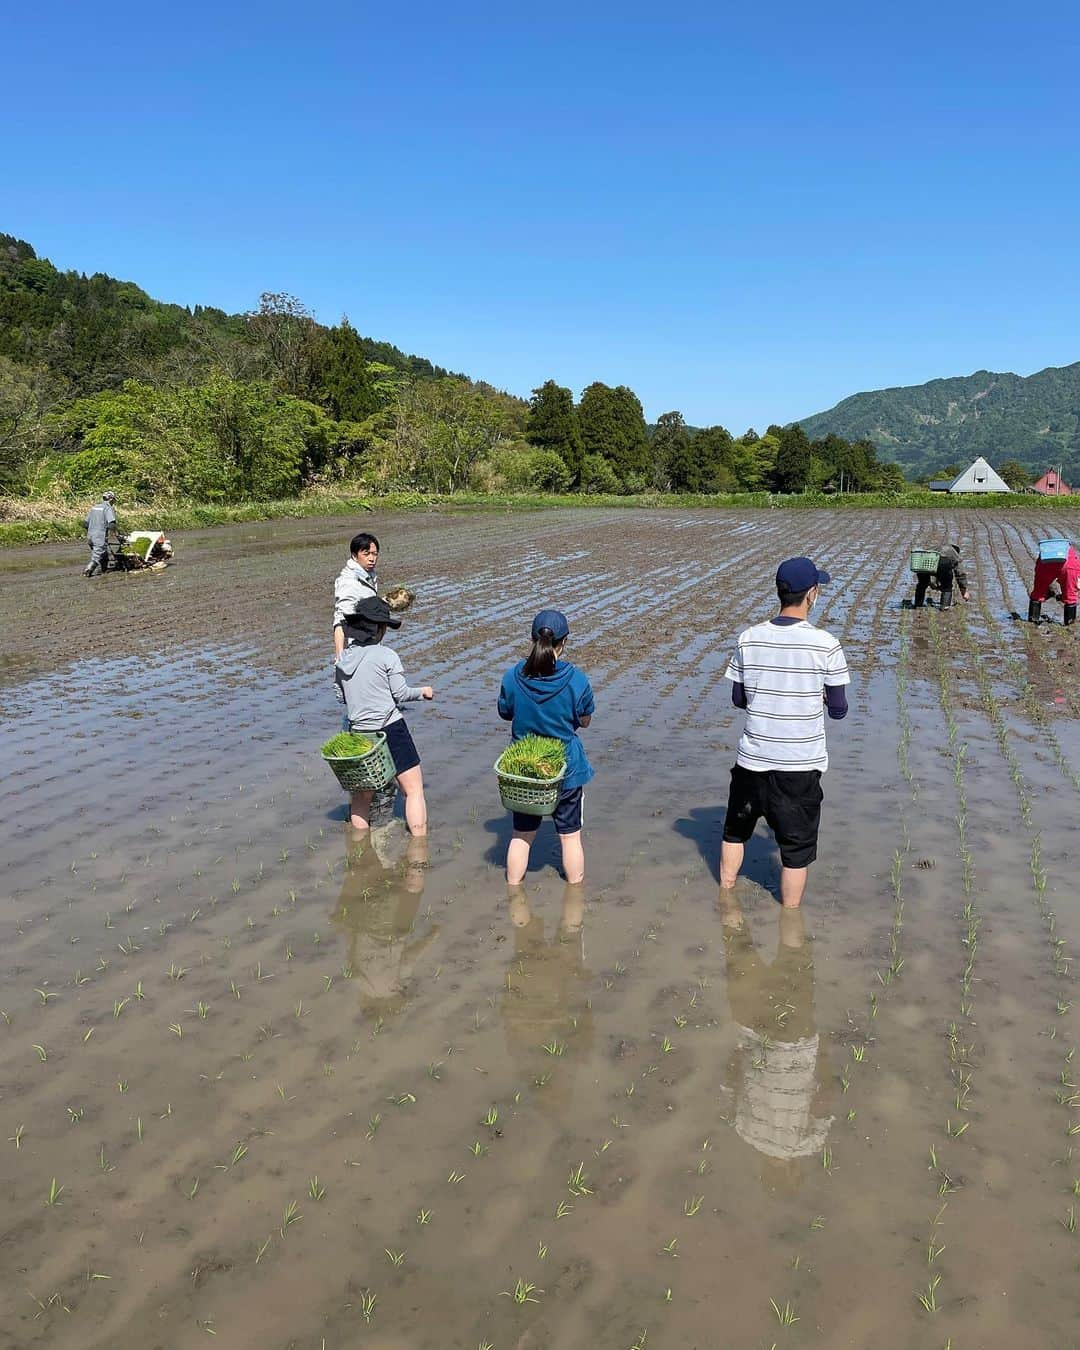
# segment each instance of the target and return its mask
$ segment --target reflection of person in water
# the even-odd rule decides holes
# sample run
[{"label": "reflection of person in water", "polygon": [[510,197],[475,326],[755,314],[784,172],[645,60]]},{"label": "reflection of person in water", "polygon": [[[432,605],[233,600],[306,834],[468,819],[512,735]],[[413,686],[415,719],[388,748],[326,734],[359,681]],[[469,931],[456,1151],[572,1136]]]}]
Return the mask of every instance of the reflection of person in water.
[{"label": "reflection of person in water", "polygon": [[[500,1009],[508,1049],[525,1059],[531,1070],[552,1071],[550,1080],[536,1100],[551,1109],[568,1103],[573,1080],[570,1066],[592,1047],[594,1036],[593,1017],[587,990],[590,974],[585,963],[584,926],[584,886],[569,884],[565,886],[558,929],[550,941],[545,940],[544,917],[533,913],[524,887],[509,888],[509,911],[514,937],[513,957],[508,968]],[[542,1047],[556,1041],[570,1048],[565,1058],[549,1059]]]},{"label": "reflection of person in water", "polygon": [[784,1187],[801,1184],[798,1159],[818,1153],[824,1145],[833,1118],[814,1115],[814,1098],[822,1082],[819,1073],[819,1044],[814,1009],[814,967],[801,910],[780,908],[777,953],[771,964],[766,964],[755,949],[746,919],[730,891],[721,891],[726,953],[727,983],[730,1010],[739,1032],[737,1048],[729,1067],[735,1100],[734,1126],[739,1136],[763,1156],[762,1177],[769,1186]]},{"label": "reflection of person in water", "polygon": [[419,937],[414,936],[416,920],[425,885],[428,856],[428,837],[407,835],[400,821],[352,834],[347,849],[345,878],[332,922],[349,935],[348,963],[361,987],[361,1007],[379,1016],[402,1010],[407,1000],[407,987],[419,955],[438,934],[439,925],[432,925]]}]

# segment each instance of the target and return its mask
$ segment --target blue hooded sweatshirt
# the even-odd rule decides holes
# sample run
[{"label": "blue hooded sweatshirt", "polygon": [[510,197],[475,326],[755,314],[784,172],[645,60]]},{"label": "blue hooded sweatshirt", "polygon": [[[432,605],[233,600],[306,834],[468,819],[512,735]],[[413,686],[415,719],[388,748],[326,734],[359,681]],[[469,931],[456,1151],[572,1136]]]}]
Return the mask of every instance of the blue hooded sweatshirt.
[{"label": "blue hooded sweatshirt", "polygon": [[530,734],[556,738],[566,745],[567,771],[562,785],[564,792],[582,786],[595,775],[577,733],[582,717],[593,715],[595,704],[589,679],[569,661],[556,661],[554,674],[547,677],[527,677],[524,673],[525,661],[520,662],[504,674],[498,701],[498,713],[503,719],[512,722],[512,739],[516,740]]}]

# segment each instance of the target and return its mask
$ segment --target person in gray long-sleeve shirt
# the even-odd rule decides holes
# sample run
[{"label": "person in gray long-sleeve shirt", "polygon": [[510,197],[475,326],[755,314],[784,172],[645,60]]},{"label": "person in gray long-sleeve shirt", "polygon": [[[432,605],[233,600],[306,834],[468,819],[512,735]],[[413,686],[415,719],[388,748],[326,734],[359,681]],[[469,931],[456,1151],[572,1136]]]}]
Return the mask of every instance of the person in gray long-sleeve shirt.
[{"label": "person in gray long-sleeve shirt", "polygon": [[[959,545],[952,543],[942,546],[939,552],[939,561],[936,573],[936,579],[940,588],[940,608],[944,610],[952,607],[954,583],[959,589],[962,600],[968,601],[968,580],[961,561]],[[916,608],[924,606],[926,593],[935,574],[928,571],[916,572],[917,580],[914,602]]]},{"label": "person in gray long-sleeve shirt", "polygon": [[111,491],[105,491],[101,501],[90,509],[86,522],[87,536],[87,543],[91,553],[90,562],[83,574],[88,577],[107,571],[108,567],[107,539],[110,530],[118,535],[117,519],[114,508],[115,494]]},{"label": "person in gray long-sleeve shirt", "polygon": [[[350,730],[362,733],[384,732],[394,764],[396,781],[404,796],[406,821],[412,835],[426,835],[427,821],[420,758],[401,710],[403,704],[435,697],[431,686],[409,686],[398,653],[381,645],[387,628],[400,629],[401,621],[380,598],[374,596],[360,602],[354,613],[344,615],[344,633],[348,644],[335,664],[335,679],[338,696],[345,703]],[[369,789],[352,792],[350,820],[355,830],[369,829],[372,793]]]}]

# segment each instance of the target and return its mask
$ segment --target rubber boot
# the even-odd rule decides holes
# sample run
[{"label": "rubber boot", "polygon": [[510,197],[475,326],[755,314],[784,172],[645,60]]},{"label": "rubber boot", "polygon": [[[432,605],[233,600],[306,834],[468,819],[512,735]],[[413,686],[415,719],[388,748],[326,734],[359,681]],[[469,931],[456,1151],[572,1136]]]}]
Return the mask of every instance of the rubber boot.
[{"label": "rubber boot", "polygon": [[939,609],[944,610],[951,608],[953,603],[953,593],[951,589],[947,590],[943,589],[940,594]]},{"label": "rubber boot", "polygon": [[1029,600],[1028,621],[1032,623],[1039,623],[1041,618],[1041,602]]},{"label": "rubber boot", "polygon": [[1066,604],[1063,608],[1063,620],[1064,626],[1070,626],[1076,622],[1077,610],[1077,604],[1070,605]]}]

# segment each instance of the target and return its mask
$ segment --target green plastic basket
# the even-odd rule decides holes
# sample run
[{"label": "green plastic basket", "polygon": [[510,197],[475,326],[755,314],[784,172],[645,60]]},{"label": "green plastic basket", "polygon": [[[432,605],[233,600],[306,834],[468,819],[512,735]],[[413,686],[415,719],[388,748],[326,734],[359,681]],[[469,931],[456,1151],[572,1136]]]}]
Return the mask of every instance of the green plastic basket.
[{"label": "green plastic basket", "polygon": [[371,751],[362,756],[348,757],[322,756],[334,773],[343,789],[350,792],[365,789],[382,789],[395,777],[395,768],[385,733],[380,731],[358,733],[372,737],[375,743]]},{"label": "green plastic basket", "polygon": [[502,754],[493,766],[498,779],[501,800],[505,808],[521,813],[540,817],[552,814],[558,802],[566,770],[565,765],[557,778],[540,780],[504,773],[500,767]]},{"label": "green plastic basket", "polygon": [[924,549],[915,549],[911,551],[910,564],[910,571],[915,572],[923,571],[928,572],[936,572],[940,561],[940,555],[936,550]]}]

